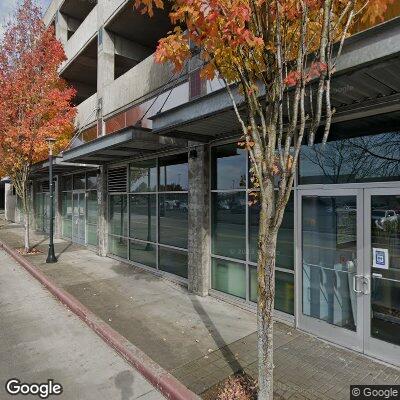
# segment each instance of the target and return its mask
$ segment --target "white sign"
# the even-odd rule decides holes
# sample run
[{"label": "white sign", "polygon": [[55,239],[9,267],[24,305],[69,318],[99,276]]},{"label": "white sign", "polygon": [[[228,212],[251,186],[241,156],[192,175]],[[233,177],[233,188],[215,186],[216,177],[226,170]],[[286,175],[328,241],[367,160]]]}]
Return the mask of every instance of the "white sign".
[{"label": "white sign", "polygon": [[373,248],[373,268],[388,270],[389,268],[389,254],[388,249],[378,248]]}]

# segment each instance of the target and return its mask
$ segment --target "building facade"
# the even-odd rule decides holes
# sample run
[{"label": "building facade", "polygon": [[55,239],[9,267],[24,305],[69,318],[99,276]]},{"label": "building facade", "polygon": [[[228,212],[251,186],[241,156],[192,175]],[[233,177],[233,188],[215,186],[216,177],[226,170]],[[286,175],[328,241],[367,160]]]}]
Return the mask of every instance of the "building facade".
[{"label": "building facade", "polygon": [[[168,65],[156,65],[152,57],[157,41],[170,30],[167,13],[159,10],[153,19],[134,12],[131,1],[121,0],[109,1],[53,0],[44,17],[46,24],[53,24],[68,57],[59,73],[77,89],[77,131],[69,147],[55,162],[56,182],[56,232],[58,236],[89,247],[103,256],[113,257],[176,281],[200,296],[212,295],[254,311],[257,298],[256,269],[259,207],[248,203],[249,192],[253,190],[249,177],[249,160],[246,151],[237,147],[240,130],[227,95],[219,81],[200,81],[197,60],[191,60],[177,76]],[[302,149],[298,174],[279,234],[276,281],[276,317],[314,335],[396,365],[400,363],[400,18],[395,18],[347,39],[333,83],[333,103],[337,110],[329,142],[324,148],[320,143]],[[36,229],[47,232],[49,224],[48,162],[35,165],[32,177],[32,195]]]}]

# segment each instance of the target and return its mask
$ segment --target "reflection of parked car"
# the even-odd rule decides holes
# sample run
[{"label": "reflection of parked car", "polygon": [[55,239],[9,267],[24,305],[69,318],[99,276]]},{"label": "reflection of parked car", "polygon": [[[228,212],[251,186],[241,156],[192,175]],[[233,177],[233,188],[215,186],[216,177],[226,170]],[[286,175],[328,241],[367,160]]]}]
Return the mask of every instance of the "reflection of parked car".
[{"label": "reflection of parked car", "polygon": [[399,221],[400,215],[394,210],[374,210],[372,216],[372,221],[375,226],[381,230],[385,230],[385,224],[386,224]]},{"label": "reflection of parked car", "polygon": [[165,200],[164,203],[165,208],[168,210],[173,210],[171,209],[177,208],[177,200]]}]

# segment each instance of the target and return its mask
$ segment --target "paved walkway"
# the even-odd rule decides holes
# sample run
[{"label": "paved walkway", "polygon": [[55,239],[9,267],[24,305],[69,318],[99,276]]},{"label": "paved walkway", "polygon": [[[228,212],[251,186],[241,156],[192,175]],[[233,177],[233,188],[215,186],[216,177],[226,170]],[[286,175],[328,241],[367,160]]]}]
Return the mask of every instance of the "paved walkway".
[{"label": "paved walkway", "polygon": [[133,369],[109,347],[76,316],[61,304],[27,272],[4,252],[0,249],[0,399],[23,399],[27,396],[12,396],[6,393],[5,384],[8,379],[15,378],[28,383],[42,383],[52,378],[63,386],[63,394],[56,398],[72,400],[100,400],[121,399],[160,400],[165,398],[138,373]]},{"label": "paved walkway", "polygon": [[[256,374],[256,323],[254,314],[211,297],[201,298],[191,295],[183,288],[132,266],[107,258],[100,257],[83,247],[57,240],[56,251],[60,256],[58,264],[45,264],[45,254],[29,257],[39,268],[65,290],[77,297],[81,302],[191,389],[200,394],[236,370],[244,370],[252,375]],[[281,323],[275,323],[275,391],[286,399],[349,399],[349,384],[400,383],[400,371],[396,369],[371,360],[361,355],[328,344]],[[0,238],[16,248],[22,244],[22,229],[15,225],[7,225],[0,229]],[[42,236],[34,235],[33,239],[45,253],[47,248]]]}]

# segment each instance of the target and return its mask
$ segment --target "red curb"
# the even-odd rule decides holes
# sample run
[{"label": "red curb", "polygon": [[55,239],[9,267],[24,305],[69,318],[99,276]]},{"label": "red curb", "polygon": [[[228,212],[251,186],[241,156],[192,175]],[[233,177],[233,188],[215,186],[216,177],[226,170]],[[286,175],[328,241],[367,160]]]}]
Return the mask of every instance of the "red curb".
[{"label": "red curb", "polygon": [[111,347],[117,352],[167,398],[173,400],[200,400],[200,397],[191,391],[179,381],[155,362],[149,357],[120,334],[99,318],[81,303],[73,296],[59,287],[41,271],[16,251],[8,246],[4,242],[0,241],[0,248],[2,248],[20,264],[34,277],[41,283],[57,298],[73,312],[83,321],[99,336]]}]

